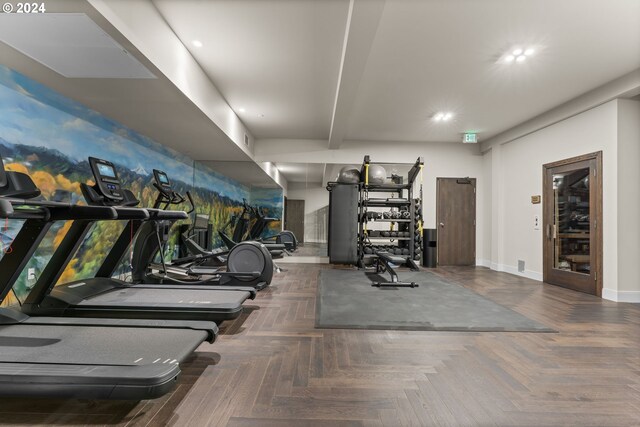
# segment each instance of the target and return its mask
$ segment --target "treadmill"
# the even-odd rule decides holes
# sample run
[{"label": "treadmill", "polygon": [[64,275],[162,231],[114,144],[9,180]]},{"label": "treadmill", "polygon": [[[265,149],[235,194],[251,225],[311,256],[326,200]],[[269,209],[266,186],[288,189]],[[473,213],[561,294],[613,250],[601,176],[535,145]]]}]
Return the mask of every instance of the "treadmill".
[{"label": "treadmill", "polygon": [[[205,340],[213,342],[217,334],[217,326],[210,322],[109,319],[46,318],[32,318],[9,307],[0,307],[0,396],[23,397],[39,397],[142,400],[160,397],[173,389],[180,372],[179,364]],[[54,220],[70,220],[78,218],[115,218],[115,211],[108,209],[20,199],[14,196],[27,193],[33,183],[27,175],[16,172],[6,172],[0,167],[0,188],[6,197],[0,199],[0,218],[25,221],[8,250],[0,251],[0,303],[4,301]],[[33,197],[40,192],[31,192]]]},{"label": "treadmill", "polygon": [[[250,298],[255,298],[255,290],[251,288],[221,289],[216,287],[177,285],[135,285],[109,277],[95,277],[55,286],[66,265],[70,262],[91,226],[96,220],[106,220],[148,217],[149,213],[146,209],[111,207],[106,208],[115,211],[117,217],[97,218],[93,216],[76,218],[22,305],[22,311],[28,315],[106,318],[185,320],[199,320],[219,323],[223,321],[237,318],[243,311],[243,302]],[[44,220],[29,224],[28,229],[35,235],[42,234],[37,241],[31,240],[36,247],[41,241],[52,222],[61,219],[51,215]],[[26,175],[17,194],[25,198],[36,198],[40,193],[31,179]],[[121,191],[114,168],[113,177],[104,182],[112,188],[113,193]],[[0,196],[6,196],[5,192],[0,187]]]}]

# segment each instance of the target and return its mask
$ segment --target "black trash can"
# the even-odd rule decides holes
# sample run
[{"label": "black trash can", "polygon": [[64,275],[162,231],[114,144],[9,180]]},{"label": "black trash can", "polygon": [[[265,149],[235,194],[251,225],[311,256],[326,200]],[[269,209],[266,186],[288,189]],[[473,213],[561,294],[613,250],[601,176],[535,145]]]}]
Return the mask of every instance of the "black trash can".
[{"label": "black trash can", "polygon": [[422,263],[423,267],[431,268],[435,268],[437,265],[437,229],[424,229],[423,244],[423,250]]}]

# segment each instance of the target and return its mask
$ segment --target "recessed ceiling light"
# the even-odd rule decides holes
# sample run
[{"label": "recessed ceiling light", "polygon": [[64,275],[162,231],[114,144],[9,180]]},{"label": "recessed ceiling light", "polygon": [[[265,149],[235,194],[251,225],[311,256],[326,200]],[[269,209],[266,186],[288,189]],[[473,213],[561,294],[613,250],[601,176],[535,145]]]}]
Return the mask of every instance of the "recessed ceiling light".
[{"label": "recessed ceiling light", "polygon": [[446,121],[450,120],[453,116],[454,115],[450,112],[438,112],[433,116],[433,120],[438,121]]},{"label": "recessed ceiling light", "polygon": [[193,40],[192,43],[194,46],[199,48],[203,46],[203,43],[201,41],[197,40]]},{"label": "recessed ceiling light", "polygon": [[520,63],[524,62],[527,58],[535,53],[535,48],[531,47],[523,48],[517,47],[508,52],[503,55],[499,61],[506,63],[511,63],[516,62]]},{"label": "recessed ceiling light", "polygon": [[242,107],[241,106],[238,110],[238,112],[243,113],[247,110],[246,109]]}]

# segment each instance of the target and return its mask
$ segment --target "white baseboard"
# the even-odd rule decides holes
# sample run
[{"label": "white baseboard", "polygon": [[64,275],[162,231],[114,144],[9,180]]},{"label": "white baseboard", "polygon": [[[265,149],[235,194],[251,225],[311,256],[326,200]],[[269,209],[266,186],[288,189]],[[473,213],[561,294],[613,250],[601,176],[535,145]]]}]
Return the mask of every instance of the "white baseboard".
[{"label": "white baseboard", "polygon": [[506,265],[494,263],[490,263],[490,267],[492,270],[504,272],[538,281],[543,281],[543,277],[542,273],[528,270],[526,270],[523,272],[518,271],[517,267],[513,266]]},{"label": "white baseboard", "polygon": [[608,300],[617,302],[636,303],[640,303],[640,291],[619,291],[607,288],[603,288],[602,293],[602,298]]},{"label": "white baseboard", "polygon": [[488,260],[482,259],[476,259],[476,266],[481,266],[490,268],[491,264],[492,263]]}]

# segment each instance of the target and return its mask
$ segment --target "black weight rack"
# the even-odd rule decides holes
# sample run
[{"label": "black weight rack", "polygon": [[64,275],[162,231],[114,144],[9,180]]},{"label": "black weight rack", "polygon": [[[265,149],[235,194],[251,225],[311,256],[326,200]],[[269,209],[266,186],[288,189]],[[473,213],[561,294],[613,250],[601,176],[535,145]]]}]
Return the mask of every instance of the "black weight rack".
[{"label": "black weight rack", "polygon": [[[375,184],[369,182],[369,169],[371,165],[388,165],[392,163],[372,163],[368,154],[364,159],[360,172],[361,180],[359,185],[358,206],[358,267],[363,268],[371,264],[376,259],[375,250],[398,250],[403,252],[396,254],[408,257],[412,262],[419,261],[422,245],[422,183],[419,188],[418,197],[414,196],[414,184],[419,175],[421,178],[424,165],[423,158],[419,157],[409,170],[406,179],[402,176],[392,176],[392,183]],[[390,230],[397,225],[398,229],[392,237],[393,231],[389,232],[389,236],[384,236],[377,230],[369,230],[368,225],[375,222],[390,223]],[[394,212],[409,212],[402,217],[385,217],[375,208],[386,208]],[[371,197],[386,194],[392,197]],[[381,215],[371,215],[370,212],[376,212]],[[387,245],[376,245],[377,241]]]}]

